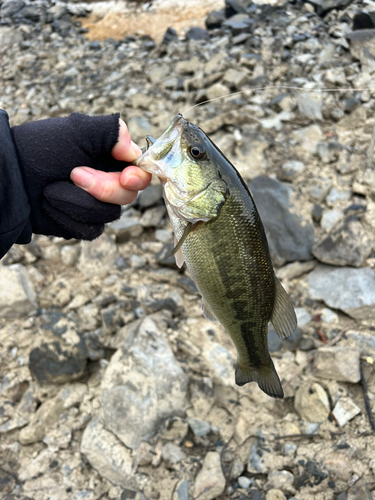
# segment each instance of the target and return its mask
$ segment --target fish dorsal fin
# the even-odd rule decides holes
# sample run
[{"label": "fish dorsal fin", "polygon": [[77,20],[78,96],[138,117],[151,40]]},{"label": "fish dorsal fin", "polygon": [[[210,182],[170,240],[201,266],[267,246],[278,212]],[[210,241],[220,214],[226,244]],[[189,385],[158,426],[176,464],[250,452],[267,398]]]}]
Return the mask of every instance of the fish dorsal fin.
[{"label": "fish dorsal fin", "polygon": [[202,298],[202,310],[205,317],[207,319],[211,321],[217,321],[217,319],[215,315],[212,312]]},{"label": "fish dorsal fin", "polygon": [[194,227],[194,226],[192,223],[188,222],[186,227],[182,236],[178,242],[175,236],[175,246],[174,248],[168,257],[168,258],[174,255],[180,250],[182,245],[187,237],[190,233]]},{"label": "fish dorsal fin", "polygon": [[281,339],[286,339],[294,332],[297,326],[297,321],[293,305],[289,296],[275,275],[275,299],[274,306],[271,318],[271,322],[276,332]]}]

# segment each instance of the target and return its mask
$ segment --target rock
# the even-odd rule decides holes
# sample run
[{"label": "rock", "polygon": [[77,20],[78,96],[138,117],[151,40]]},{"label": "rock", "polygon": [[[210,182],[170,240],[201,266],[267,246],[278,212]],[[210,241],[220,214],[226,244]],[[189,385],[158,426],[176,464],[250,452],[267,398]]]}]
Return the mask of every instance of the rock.
[{"label": "rock", "polygon": [[319,348],[314,359],[314,372],[316,376],[323,378],[331,379],[344,382],[357,383],[360,381],[360,369],[359,365],[360,359],[360,350],[356,348],[331,346]]},{"label": "rock", "polygon": [[305,383],[296,390],[294,403],[294,407],[299,416],[303,419],[309,422],[320,423],[324,422],[328,417],[330,410],[328,397],[322,386],[317,383]]},{"label": "rock", "polygon": [[347,493],[347,499],[345,500],[373,500],[373,496],[369,489],[368,488],[366,483],[364,479],[360,479],[359,481],[350,488],[349,489]]},{"label": "rock", "polygon": [[[110,429],[127,447],[136,448],[157,430],[163,420],[170,416],[177,415],[183,415],[186,403],[186,396],[187,382],[185,374],[175,360],[172,350],[165,340],[163,331],[165,327],[159,319],[158,327],[151,317],[147,317],[136,325],[133,332],[128,335],[121,347],[112,357],[107,368],[102,383],[101,401],[106,428]],[[138,425],[141,418],[142,426]]]},{"label": "rock", "polygon": [[333,265],[342,266],[350,265],[348,266],[360,267],[364,262],[371,252],[375,242],[374,237],[368,233],[356,216],[349,216],[340,223],[335,226],[328,235],[318,242],[313,248],[312,252],[315,257],[322,262]]},{"label": "rock", "polygon": [[305,308],[301,307],[299,308],[295,308],[295,312],[296,314],[298,327],[301,328],[311,321],[312,317],[310,313],[305,309]]},{"label": "rock", "polygon": [[277,489],[272,489],[268,491],[266,495],[266,500],[286,500],[286,496],[285,495],[281,490]]},{"label": "rock", "polygon": [[308,286],[308,293],[309,297],[315,300],[323,300],[328,307],[341,310],[350,316],[358,320],[367,319],[375,319],[375,272],[369,267],[355,269],[347,267],[341,268],[337,268],[325,265],[319,265],[306,277],[306,282]]},{"label": "rock", "polygon": [[254,22],[247,14],[243,14],[239,13],[231,17],[223,22],[222,25],[223,28],[229,28],[234,35],[237,35],[244,32],[250,32],[251,27]]},{"label": "rock", "polygon": [[97,470],[103,477],[115,484],[134,491],[137,491],[140,487],[134,467],[131,451],[127,448],[110,432],[104,428],[97,418],[93,418],[87,426],[82,436],[80,452],[87,458],[93,468]]},{"label": "rock", "polygon": [[326,323],[331,324],[337,323],[339,320],[339,316],[329,308],[323,308],[321,312],[321,320]]},{"label": "rock", "polygon": [[334,227],[336,223],[340,221],[344,216],[344,214],[342,210],[338,209],[332,209],[330,210],[325,210],[322,214],[321,220],[320,224],[322,228],[329,231],[330,230]]},{"label": "rock", "polygon": [[292,181],[300,174],[304,171],[305,167],[305,166],[302,162],[298,161],[289,161],[287,162],[282,164],[281,169],[281,174],[283,179],[287,181]]},{"label": "rock", "polygon": [[207,341],[204,345],[202,355],[212,373],[213,380],[220,384],[232,386],[234,379],[234,369],[235,359],[231,352],[227,350],[224,346],[215,342]]},{"label": "rock", "polygon": [[207,16],[205,23],[207,30],[210,30],[220,28],[222,24],[225,20],[225,15],[223,10],[219,10],[221,11],[211,11]]},{"label": "rock", "polygon": [[46,321],[42,326],[43,336],[39,346],[31,350],[29,358],[29,368],[32,376],[42,383],[48,382],[53,383],[65,383],[77,379],[85,372],[86,368],[88,354],[84,340],[80,333],[78,333],[75,322],[67,316],[57,312],[53,312],[46,317]]},{"label": "rock", "polygon": [[304,96],[300,99],[298,99],[298,105],[299,113],[303,116],[307,117],[311,120],[322,120],[322,97],[320,92],[317,90],[313,92],[308,92],[301,95]]},{"label": "rock", "polygon": [[279,280],[291,280],[297,278],[310,271],[316,266],[316,262],[312,260],[310,261],[302,262],[298,262],[298,261],[288,264],[283,267],[276,270],[276,274]]},{"label": "rock", "polygon": [[81,253],[78,264],[77,266],[80,272],[87,276],[104,276],[115,266],[117,258],[117,248],[115,243],[107,234],[102,234],[99,238],[93,241],[81,241]]},{"label": "rock", "polygon": [[204,29],[199,27],[192,27],[186,32],[185,37],[188,40],[209,40],[209,36],[208,32]]},{"label": "rock", "polygon": [[144,227],[148,228],[151,227],[158,227],[162,220],[166,212],[166,210],[165,206],[159,206],[146,210],[146,211],[143,215],[140,220],[140,224]]},{"label": "rock", "polygon": [[178,35],[175,29],[168,27],[165,33],[163,38],[162,43],[166,45],[174,41],[178,40]]},{"label": "rock", "polygon": [[78,260],[81,250],[81,249],[79,245],[64,245],[61,249],[61,259],[64,264],[68,266],[75,266]]},{"label": "rock", "polygon": [[133,238],[139,237],[143,231],[143,227],[141,222],[139,218],[129,216],[125,211],[121,217],[121,218],[107,225],[107,232],[116,235],[116,242],[121,243],[128,241]]},{"label": "rock", "polygon": [[245,476],[242,476],[238,478],[238,484],[240,488],[245,489],[249,489],[253,482],[252,480]]},{"label": "rock", "polygon": [[193,418],[188,418],[189,427],[190,427],[196,437],[200,437],[205,436],[211,432],[211,425],[207,422],[199,419]]},{"label": "rock", "polygon": [[198,498],[201,500],[213,500],[222,494],[225,488],[226,482],[221,465],[220,453],[216,452],[208,452],[204,459],[202,468],[199,472],[195,480],[194,489],[194,498]]},{"label": "rock", "polygon": [[323,135],[320,127],[316,125],[312,125],[303,129],[295,130],[292,134],[293,137],[301,142],[301,147],[306,151],[312,154],[316,154],[318,145],[323,139]]},{"label": "rock", "polygon": [[180,447],[172,443],[167,443],[163,446],[162,455],[163,459],[166,463],[168,467],[174,465],[178,463],[186,458],[186,454],[182,451]]},{"label": "rock", "polygon": [[298,260],[308,260],[311,256],[311,250],[314,239],[314,228],[311,220],[308,220],[299,215],[298,205],[295,205],[292,199],[291,193],[287,187],[276,180],[268,178],[264,176],[258,176],[248,184],[251,190],[266,232],[271,256],[275,264],[279,266],[291,261]]},{"label": "rock", "polygon": [[15,264],[8,266],[0,266],[0,317],[13,318],[25,316],[35,313],[38,306],[35,292],[33,286],[28,277],[25,267],[21,264]]},{"label": "rock", "polygon": [[162,201],[163,197],[163,190],[161,184],[155,185],[151,184],[143,191],[139,195],[137,199],[137,204],[140,209],[146,209],[158,204]]},{"label": "rock", "polygon": [[264,486],[265,490],[276,489],[283,491],[284,493],[291,494],[295,493],[295,488],[293,487],[294,477],[292,473],[283,469],[282,471],[274,471],[269,474],[267,480],[266,484]]},{"label": "rock", "polygon": [[361,412],[361,410],[353,401],[350,397],[341,397],[337,402],[332,412],[333,415],[341,428],[348,422]]},{"label": "rock", "polygon": [[223,78],[223,83],[229,87],[232,88],[236,89],[240,89],[246,82],[248,78],[248,76],[247,72],[231,68],[226,71],[226,72]]}]

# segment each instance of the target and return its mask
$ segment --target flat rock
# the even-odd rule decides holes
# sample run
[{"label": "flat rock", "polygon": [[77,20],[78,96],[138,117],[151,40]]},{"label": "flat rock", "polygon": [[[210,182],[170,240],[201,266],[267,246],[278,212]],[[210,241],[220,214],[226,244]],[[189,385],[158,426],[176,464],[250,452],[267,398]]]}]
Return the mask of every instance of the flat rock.
[{"label": "flat rock", "polygon": [[144,227],[148,228],[151,227],[158,227],[162,220],[166,212],[166,210],[165,206],[161,205],[160,206],[149,208],[151,209],[146,210],[140,220],[140,224]]},{"label": "flat rock", "polygon": [[21,264],[14,264],[10,266],[0,266],[0,317],[11,318],[26,316],[30,314],[35,313],[38,306],[34,289],[32,284],[28,277],[25,267]]},{"label": "flat rock", "polygon": [[341,347],[332,346],[319,348],[314,359],[314,374],[319,377],[343,382],[358,383],[360,380],[360,352],[359,348]]},{"label": "flat rock", "polygon": [[340,427],[342,427],[360,413],[361,413],[361,410],[354,402],[350,397],[341,397],[337,402],[332,412],[333,415]]},{"label": "flat rock", "polygon": [[[183,415],[185,411],[187,383],[186,375],[178,364],[169,345],[165,339],[164,333],[166,326],[162,320],[155,322],[151,317],[147,317],[142,321],[137,323],[132,332],[128,334],[121,347],[112,357],[104,375],[102,383],[101,402],[105,424],[127,447],[136,448],[157,430],[163,420],[174,415]],[[138,424],[142,420],[142,427]]]},{"label": "flat rock", "polygon": [[98,471],[100,475],[118,486],[132,490],[137,491],[139,486],[133,465],[133,459],[130,450],[123,445],[114,435],[103,426],[97,418],[93,418],[87,426],[82,436],[81,445],[81,453],[86,456],[92,467]]},{"label": "flat rock", "polygon": [[290,261],[300,260],[301,261],[311,259],[311,251],[314,240],[314,227],[311,220],[306,219],[300,215],[299,203],[292,201],[292,193],[286,186],[276,180],[263,176],[259,176],[249,182],[249,186],[251,190],[264,226],[272,259],[276,265],[280,266]]},{"label": "flat rock", "polygon": [[306,281],[308,288],[307,292],[310,298],[324,301],[328,307],[341,310],[350,316],[358,320],[367,319],[375,319],[375,272],[369,267],[355,269],[347,267],[339,268],[326,265],[319,265],[307,276]]},{"label": "flat rock", "polygon": [[365,230],[359,219],[355,216],[350,216],[345,219],[334,227],[329,234],[317,243],[313,248],[312,252],[315,257],[322,262],[333,265],[342,266],[350,265],[348,266],[360,267],[370,254],[374,245],[374,236]]},{"label": "flat rock", "polygon": [[126,211],[121,216],[121,218],[107,225],[106,231],[111,234],[116,234],[116,242],[121,243],[128,241],[133,238],[139,237],[143,231],[143,226],[139,218],[130,216]]},{"label": "flat rock", "polygon": [[212,451],[207,453],[204,459],[202,468],[199,472],[196,478],[194,488],[194,498],[199,498],[199,500],[212,500],[218,497],[223,493],[226,483],[226,481],[222,470],[221,463],[220,453]]},{"label": "flat rock", "polygon": [[137,204],[140,209],[145,209],[153,206],[161,202],[163,198],[162,187],[160,184],[155,185],[151,184],[144,190],[140,193],[137,199]]},{"label": "flat rock", "polygon": [[299,416],[307,422],[321,423],[327,420],[330,409],[328,397],[325,391],[321,385],[317,383],[304,383],[296,391],[294,403],[294,407]]}]

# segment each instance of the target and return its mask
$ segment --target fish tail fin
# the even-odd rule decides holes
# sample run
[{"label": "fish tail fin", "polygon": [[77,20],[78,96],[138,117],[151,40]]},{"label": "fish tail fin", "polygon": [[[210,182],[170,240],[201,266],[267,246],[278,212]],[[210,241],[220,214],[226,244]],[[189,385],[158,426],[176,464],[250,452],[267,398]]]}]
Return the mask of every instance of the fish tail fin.
[{"label": "fish tail fin", "polygon": [[237,385],[242,386],[249,382],[253,381],[257,382],[259,388],[269,396],[282,399],[284,394],[280,380],[273,363],[271,357],[268,364],[257,367],[248,366],[248,367],[241,366],[237,363],[235,374],[235,381]]}]

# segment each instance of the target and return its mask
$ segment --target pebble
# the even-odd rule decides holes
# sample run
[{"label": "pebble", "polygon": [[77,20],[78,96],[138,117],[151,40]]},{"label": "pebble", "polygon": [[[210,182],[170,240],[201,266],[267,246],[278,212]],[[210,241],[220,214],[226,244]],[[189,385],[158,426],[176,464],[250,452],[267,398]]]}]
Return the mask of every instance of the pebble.
[{"label": "pebble", "polygon": [[164,461],[166,462],[167,466],[172,466],[178,463],[186,458],[186,454],[182,451],[180,447],[172,443],[166,443],[163,447],[162,452],[162,456]]},{"label": "pebble", "polygon": [[266,495],[266,500],[286,500],[287,498],[283,492],[279,489],[272,489],[268,491]]},{"label": "pebble", "polygon": [[287,181],[292,181],[305,170],[305,164],[299,161],[290,161],[282,164],[281,169],[281,174],[283,179]]},{"label": "pebble", "polygon": [[323,211],[321,218],[320,225],[322,228],[328,231],[332,229],[338,221],[340,221],[344,216],[344,214],[342,210],[335,208],[334,209],[328,210]]},{"label": "pebble", "polygon": [[199,472],[195,480],[194,489],[194,498],[199,497],[200,500],[212,500],[220,496],[224,491],[226,482],[221,465],[220,453],[213,451],[207,453],[204,459],[202,468]]},{"label": "pebble", "polygon": [[193,418],[188,418],[188,422],[191,429],[196,437],[200,437],[205,436],[211,432],[211,425],[207,422],[199,419]]},{"label": "pebble", "polygon": [[26,316],[35,313],[38,306],[35,292],[32,284],[27,274],[26,269],[22,264],[13,264],[9,266],[0,266],[0,317],[11,318]]},{"label": "pebble", "polygon": [[238,479],[238,484],[240,488],[245,489],[249,489],[252,484],[253,484],[253,480],[245,476],[240,476]]},{"label": "pebble", "polygon": [[340,427],[342,427],[360,413],[361,413],[361,410],[354,402],[350,397],[341,397],[337,402],[332,412],[333,415]]},{"label": "pebble", "polygon": [[294,404],[294,408],[301,418],[309,422],[316,423],[322,423],[327,419],[330,409],[328,397],[325,391],[321,385],[317,383],[303,383],[297,390],[295,394]]},{"label": "pebble", "polygon": [[284,470],[279,471],[274,471],[269,474],[265,486],[264,486],[266,490],[274,489],[278,489],[283,491],[284,493],[291,494],[295,493],[295,489],[293,486],[294,480],[294,476],[291,472]]}]

